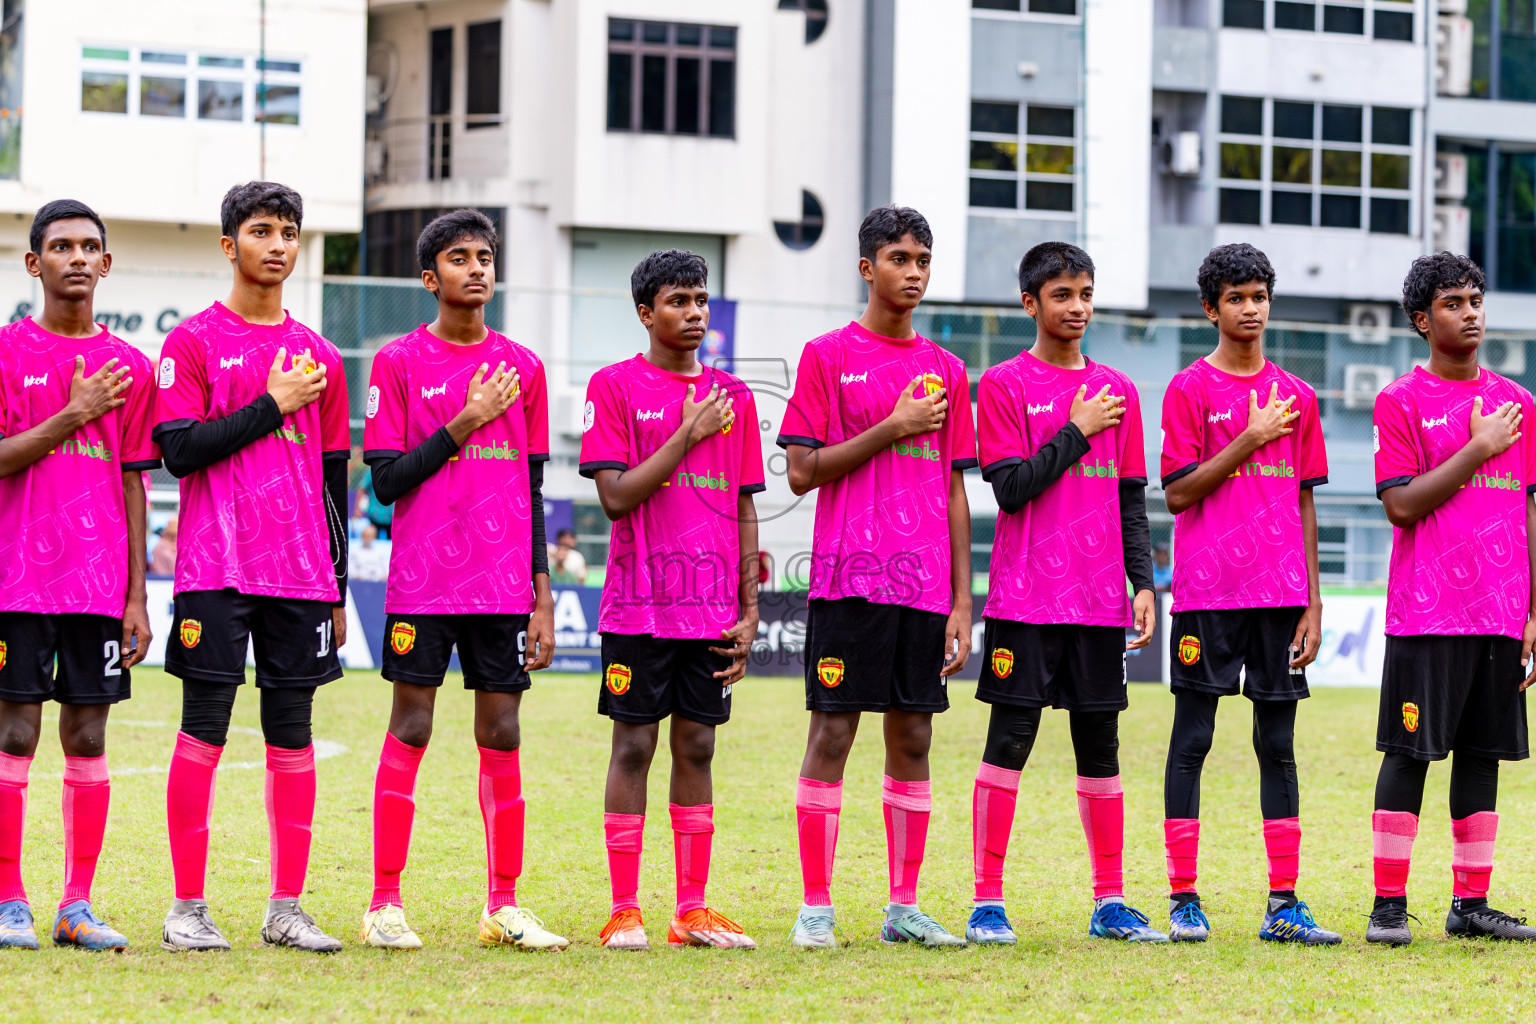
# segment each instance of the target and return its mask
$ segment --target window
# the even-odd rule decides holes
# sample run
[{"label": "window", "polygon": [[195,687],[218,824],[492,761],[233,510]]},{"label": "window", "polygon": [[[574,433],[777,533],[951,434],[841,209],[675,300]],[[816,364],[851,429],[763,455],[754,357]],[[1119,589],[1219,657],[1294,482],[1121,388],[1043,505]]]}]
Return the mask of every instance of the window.
[{"label": "window", "polygon": [[1076,147],[1076,108],[974,100],[971,114],[969,203],[971,207],[1024,210],[1070,214],[1075,211]]},{"label": "window", "polygon": [[1334,34],[1364,36],[1369,16],[1373,28],[1372,35],[1379,40],[1412,42],[1413,38],[1413,0],[1223,0],[1223,26],[1229,28],[1315,32],[1320,31]]},{"label": "window", "polygon": [[609,22],[607,130],[734,138],[736,28],[728,27],[615,20]]},{"label": "window", "polygon": [[476,116],[499,115],[501,94],[501,57],[502,23],[497,20],[467,25],[467,71],[466,114],[471,116],[466,126],[469,130],[500,121],[493,116],[479,121]]},{"label": "window", "polygon": [[817,197],[807,190],[802,190],[802,216],[799,222],[774,221],[777,236],[784,245],[793,250],[805,250],[811,248],[820,238],[824,224],[824,212],[821,204]]},{"label": "window", "polygon": [[804,11],[806,15],[805,36],[805,43],[809,45],[817,41],[826,30],[828,18],[827,0],[779,0],[778,10]]},{"label": "window", "polygon": [[1470,0],[1465,9],[1466,16],[1473,22],[1472,81],[1470,94],[1477,97],[1527,101],[1536,101],[1536,0]]},{"label": "window", "polygon": [[1412,109],[1271,100],[1252,97],[1222,96],[1218,145],[1219,217],[1222,223],[1286,225],[1367,230],[1378,233],[1412,234],[1410,202],[1413,178]]},{"label": "window", "polygon": [[301,119],[302,65],[299,61],[228,54],[191,52],[183,50],[105,46],[81,46],[81,111],[90,113],[220,122],[298,125]]},{"label": "window", "polygon": [[1045,14],[1067,16],[1075,16],[1077,12],[1077,0],[972,0],[972,9],[985,10],[994,10],[1018,12],[1025,11],[1036,14]]}]

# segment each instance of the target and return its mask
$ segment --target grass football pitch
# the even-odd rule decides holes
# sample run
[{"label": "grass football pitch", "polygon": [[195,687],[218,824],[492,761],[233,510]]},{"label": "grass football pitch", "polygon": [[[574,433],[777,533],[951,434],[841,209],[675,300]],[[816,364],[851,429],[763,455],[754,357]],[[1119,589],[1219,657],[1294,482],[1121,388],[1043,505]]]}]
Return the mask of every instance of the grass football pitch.
[{"label": "grass football pitch", "polygon": [[[171,954],[158,948],[159,926],[172,892],[163,813],[165,774],[179,712],[179,684],[155,669],[135,672],[135,699],[115,711],[108,740],[114,783],[112,815],[96,884],[96,908],[134,942],[123,956],[46,948],[0,956],[5,1008],[13,1019],[52,1020],[792,1020],[1430,1019],[1529,1020],[1536,1015],[1535,949],[1446,939],[1441,926],[1450,891],[1445,765],[1433,769],[1409,892],[1422,923],[1410,949],[1369,948],[1361,941],[1369,905],[1375,691],[1322,690],[1300,707],[1297,748],[1304,825],[1301,891],[1323,924],[1345,933],[1343,948],[1305,950],[1256,940],[1266,883],[1248,705],[1240,697],[1224,701],[1204,779],[1201,887],[1216,934],[1208,944],[1140,948],[1087,939],[1087,865],[1075,802],[1065,714],[1049,714],[1022,785],[1005,886],[1019,946],[942,951],[880,946],[876,935],[887,876],[878,783],[882,767],[878,722],[867,721],[849,764],[834,894],[848,947],[811,954],[792,950],[785,937],[800,900],[792,796],[807,723],[798,680],[750,678],[737,687],[733,721],[719,732],[711,903],[759,939],[755,953],[665,948],[674,874],[666,806],[666,743],[654,762],[641,889],[652,952],[612,954],[595,945],[609,908],[600,801],[609,745],[592,677],[541,677],[523,703],[523,756],[529,834],[519,900],[574,944],[562,954],[530,955],[474,943],[485,878],[469,697],[451,676],[420,778],[412,859],[404,880],[407,915],[427,946],[413,955],[363,948],[356,933],[371,890],[372,774],[389,709],[389,685],[362,671],[323,688],[316,704],[320,797],[305,907],[348,948],[328,958],[260,947],[257,937],[267,889],[267,841],[255,692],[243,691],[218,784],[208,890],[214,915],[236,948],[228,954]],[[968,685],[954,685],[952,710],[936,719],[933,759],[935,808],[920,892],[922,906],[953,930],[963,929],[971,898],[969,796],[987,716]],[[1160,784],[1172,702],[1160,686],[1133,685],[1120,736],[1127,809],[1127,899],[1166,927]],[[1535,784],[1526,763],[1505,766],[1492,903],[1519,917],[1536,904]],[[24,871],[41,930],[50,922],[62,881],[58,745],[47,724],[31,782]]]}]

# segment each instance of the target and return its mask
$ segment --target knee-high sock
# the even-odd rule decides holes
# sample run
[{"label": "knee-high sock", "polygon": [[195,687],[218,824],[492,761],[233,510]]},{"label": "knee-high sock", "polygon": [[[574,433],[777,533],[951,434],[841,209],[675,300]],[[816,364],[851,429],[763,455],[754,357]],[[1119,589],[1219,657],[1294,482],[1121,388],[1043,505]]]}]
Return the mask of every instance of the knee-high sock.
[{"label": "knee-high sock", "polygon": [[1001,901],[1003,897],[1003,873],[1009,837],[1015,814],[1020,771],[1011,770],[982,761],[979,766],[973,789],[973,864],[976,901]]},{"label": "knee-high sock", "polygon": [[1197,892],[1198,854],[1200,823],[1198,818],[1164,819],[1166,864],[1171,893]]},{"label": "knee-high sock", "polygon": [[1296,888],[1299,871],[1299,851],[1301,831],[1298,817],[1264,819],[1263,828],[1268,863],[1269,887],[1271,891],[1290,891]]},{"label": "knee-high sock", "polygon": [[690,911],[705,908],[713,832],[712,803],[688,806],[668,804],[673,831],[676,879],[676,913],[679,918]]},{"label": "knee-high sock", "polygon": [[224,748],[198,740],[184,732],[179,732],[168,772],[167,789],[167,823],[177,899],[200,899],[205,897],[205,879],[209,848],[209,832],[219,760]]},{"label": "knee-high sock", "polygon": [[1461,819],[1453,820],[1453,851],[1452,855],[1453,895],[1459,898],[1486,898],[1488,892],[1498,823],[1498,813],[1490,811],[1482,811]]},{"label": "knee-high sock", "polygon": [[1123,895],[1123,871],[1122,858],[1124,825],[1123,792],[1119,775],[1103,778],[1079,777],[1075,779],[1081,821],[1087,841],[1092,871],[1092,885],[1095,899]]},{"label": "knee-high sock", "polygon": [[625,909],[639,909],[637,896],[643,840],[644,815],[604,813],[605,839],[609,865],[612,902],[611,910],[614,914]]},{"label": "knee-high sock", "polygon": [[312,745],[297,749],[274,747],[269,744],[266,748],[266,805],[268,817],[271,866],[272,899],[290,899],[302,896],[309,862],[316,797],[316,772]]},{"label": "knee-high sock", "polygon": [[426,748],[409,745],[386,732],[375,780],[373,820],[374,890],[369,910],[376,910],[385,905],[403,906],[400,880],[408,858],[415,808],[415,793],[418,769]]},{"label": "knee-high sock", "polygon": [[524,841],[525,805],[521,790],[519,750],[501,751],[480,747],[479,796],[487,843],[488,885],[487,908],[493,912],[502,907],[516,905],[516,883],[522,869]]},{"label": "knee-high sock", "polygon": [[836,850],[843,782],[827,783],[800,776],[796,796],[797,827],[802,875],[804,904],[811,906],[831,906],[830,887]]},{"label": "knee-high sock", "polygon": [[1410,868],[1412,846],[1418,830],[1418,816],[1410,812],[1400,811],[1375,810],[1372,819],[1374,858],[1374,870],[1376,895],[1384,897],[1404,897]]},{"label": "knee-high sock", "polygon": [[62,809],[65,838],[66,874],[60,908],[78,900],[89,900],[98,859],[102,848],[110,801],[110,781],[106,755],[94,757],[65,757],[62,796]]},{"label": "knee-high sock", "polygon": [[917,884],[923,861],[932,806],[931,785],[929,781],[902,781],[883,776],[882,794],[888,853],[888,871],[890,902],[905,905],[915,905]]},{"label": "knee-high sock", "polygon": [[29,770],[33,759],[0,753],[0,902],[27,899],[21,875],[21,860],[25,822]]}]

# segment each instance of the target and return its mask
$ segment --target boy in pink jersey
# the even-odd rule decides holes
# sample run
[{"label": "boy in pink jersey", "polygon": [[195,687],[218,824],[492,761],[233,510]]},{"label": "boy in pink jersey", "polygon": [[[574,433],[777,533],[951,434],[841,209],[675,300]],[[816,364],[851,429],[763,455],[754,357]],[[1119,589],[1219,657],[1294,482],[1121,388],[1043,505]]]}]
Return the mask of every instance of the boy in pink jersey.
[{"label": "boy in pink jersey", "polygon": [[547,396],[543,365],[534,353],[486,326],[484,312],[494,290],[497,231],[485,214],[467,209],[444,214],[427,225],[416,244],[424,284],[440,303],[436,321],[382,347],[374,359],[366,412],[365,451],[378,501],[394,505],[383,677],[393,682],[393,708],[377,772],[374,796],[374,895],[362,926],[362,941],[380,948],[418,949],[422,943],[405,920],[400,880],[409,851],[418,768],[432,732],[435,699],[457,643],[466,689],[475,690],[475,734],[480,756],[478,788],[487,849],[488,896],[477,930],[481,944],[557,950],[569,944],[516,902],[516,882],[522,867],[524,810],[519,763],[521,695],[531,686],[528,672],[547,667],[553,655],[552,603],[544,537],[542,475],[548,456]]},{"label": "boy in pink jersey", "polygon": [[130,697],[130,667],[145,658],[151,638],[145,596],[145,498],[141,471],[160,465],[150,434],[154,374],[148,358],[93,321],[94,288],[112,267],[103,222],[88,206],[70,199],[42,206],[32,221],[26,267],[43,288],[43,313],[0,328],[0,947],[39,947],[20,869],[29,771],[40,737],[43,701],[59,702],[59,737],[64,755],[63,803],[66,873],[53,931],[54,943],[96,950],[125,948],[128,940],[95,916],[90,888],[103,841],[111,794],[104,737],[110,707]]},{"label": "boy in pink jersey", "polygon": [[350,439],[345,377],[336,347],[285,313],[281,287],[295,266],[303,204],[297,192],[276,183],[254,182],[232,188],[223,199],[221,245],[234,270],[230,297],[180,324],[166,339],[159,367],[159,400],[154,433],[171,472],[181,478],[173,635],[167,646],[166,669],[183,680],[183,715],[167,784],[167,819],[177,894],[161,935],[166,949],[228,949],[209,913],[204,888],[215,776],[238,687],[244,682],[247,642],[254,646],[266,757],[266,796],[271,854],[271,894],[261,941],[321,953],[341,949],[299,906],[309,861],[316,783],[310,721],[315,688],[342,675],[336,651],[345,640],[346,536],[343,512]]},{"label": "boy in pink jersey", "polygon": [[[1034,347],[984,371],[978,390],[978,429],[982,471],[999,503],[985,620],[985,656],[975,697],[992,705],[987,737],[973,792],[973,847],[976,890],[966,937],[974,942],[1011,944],[1017,940],[1002,903],[1003,868],[1021,774],[1032,748],[1045,706],[1068,710],[1077,771],[1076,793],[1091,863],[1094,904],[1088,934],[1117,940],[1163,942],[1167,939],[1124,901],[1122,859],[1124,815],[1118,756],[1118,716],[1127,703],[1125,654],[1150,643],[1155,613],[1150,538],[1144,498],[1146,476],[1139,396],[1128,376],[1083,356],[1080,342],[1091,320],[1095,267],[1085,250],[1066,242],[1046,242],[1029,249],[1019,265],[1021,302],[1038,327]],[[1134,623],[1140,634],[1127,644],[1124,630]]]},{"label": "boy in pink jersey", "polygon": [[1415,260],[1403,285],[1402,307],[1430,347],[1430,361],[1382,389],[1374,408],[1376,489],[1394,529],[1386,615],[1386,646],[1376,746],[1384,755],[1377,782],[1373,817],[1375,901],[1365,939],[1398,946],[1410,943],[1406,887],[1429,763],[1453,754],[1448,799],[1452,829],[1452,899],[1444,929],[1452,936],[1534,940],[1536,928],[1490,907],[1487,899],[1498,821],[1496,810],[1499,761],[1528,758],[1525,692],[1536,630],[1532,532],[1536,527],[1536,445],[1523,429],[1536,421],[1528,390],[1478,365],[1478,349],[1484,334],[1484,273],[1469,258],[1442,252]]},{"label": "boy in pink jersey", "polygon": [[753,495],[765,489],[755,400],[738,377],[700,363],[695,356],[708,328],[707,264],[693,253],[670,249],[645,257],[632,273],[631,288],[639,317],[651,337],[648,351],[597,372],[588,385],[579,471],[595,480],[601,503],[613,526],[600,612],[603,672],[597,711],[613,720],[612,746],[605,795],[605,832],[612,891],[612,916],[599,937],[607,948],[631,950],[648,948],[637,896],[648,770],[656,748],[660,721],[669,716],[672,771],[669,808],[674,837],[677,906],[668,933],[668,944],[755,949],[742,927],[709,907],[705,896],[714,828],[711,773],[716,727],[730,719],[732,685],[743,677],[757,626],[757,526]]},{"label": "boy in pink jersey", "polygon": [[1202,304],[1220,336],[1216,350],[1174,376],[1164,397],[1161,472],[1169,510],[1175,513],[1170,660],[1175,709],[1165,772],[1165,840],[1170,889],[1171,939],[1204,942],[1211,929],[1196,888],[1201,771],[1213,739],[1218,699],[1241,692],[1251,701],[1270,894],[1258,936],[1265,941],[1336,944],[1341,936],[1319,927],[1296,893],[1300,838],[1298,785],[1293,750],[1297,702],[1309,695],[1303,669],[1318,655],[1321,612],[1313,487],[1326,483],[1328,470],[1316,397],[1310,385],[1264,358],[1263,340],[1276,274],[1262,251],[1240,242],[1212,249],[1197,273]]},{"label": "boy in pink jersey", "polygon": [[887,763],[882,784],[890,897],[880,935],[883,942],[918,942],[930,947],[965,945],[918,908],[916,894],[932,803],[928,758],[934,713],[948,709],[947,677],[962,669],[970,651],[970,521],[962,474],[977,465],[968,380],[961,360],[915,332],[911,319],[928,285],[933,235],[921,213],[890,205],[870,211],[859,229],[860,273],[869,286],[868,305],[859,319],[806,344],[777,443],[786,449],[791,490],[800,495],[818,487],[805,647],[806,702],[812,718],[796,796],[804,899],[790,939],[800,949],[836,945],[830,889],[846,761],[863,712],[882,713]]}]

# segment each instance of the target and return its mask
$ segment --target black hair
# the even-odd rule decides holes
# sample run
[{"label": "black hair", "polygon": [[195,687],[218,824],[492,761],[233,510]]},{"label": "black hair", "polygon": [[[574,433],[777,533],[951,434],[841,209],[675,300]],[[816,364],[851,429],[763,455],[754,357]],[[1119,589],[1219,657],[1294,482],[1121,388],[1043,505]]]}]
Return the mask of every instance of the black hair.
[{"label": "black hair", "polygon": [[656,297],[662,288],[668,286],[695,288],[707,287],[708,265],[703,257],[686,250],[670,249],[654,252],[640,261],[631,275],[631,293],[636,306],[654,307]]},{"label": "black hair", "polygon": [[570,528],[560,528],[556,534],[556,539],[557,541],[566,536],[570,536],[574,541],[576,538],[576,533]]},{"label": "black hair", "polygon": [[1202,301],[1214,307],[1219,303],[1223,289],[1228,286],[1237,286],[1257,281],[1263,282],[1270,297],[1273,298],[1275,279],[1274,268],[1264,253],[1249,243],[1232,243],[1213,248],[1204,259],[1196,276]]},{"label": "black hair", "polygon": [[287,186],[275,182],[254,181],[232,187],[224,196],[221,206],[221,230],[224,237],[236,238],[241,225],[252,218],[264,214],[290,220],[298,227],[302,226],[303,203],[299,193]]},{"label": "black hair", "polygon": [[1415,331],[1425,337],[1412,318],[1415,312],[1428,312],[1436,296],[1443,290],[1469,285],[1481,292],[1486,288],[1486,278],[1478,264],[1466,256],[1443,251],[1422,256],[1414,260],[1403,283],[1401,305]]},{"label": "black hair", "polygon": [[1095,264],[1083,248],[1065,242],[1053,241],[1038,244],[1027,251],[1019,265],[1019,282],[1021,293],[1032,295],[1038,300],[1040,289],[1049,281],[1059,276],[1078,276],[1086,273],[1092,280],[1095,274]]},{"label": "black hair", "polygon": [[96,211],[78,200],[63,199],[49,202],[37,211],[31,224],[29,240],[30,251],[40,255],[47,227],[56,221],[77,218],[88,219],[94,223],[100,232],[103,250],[106,244],[106,227]]},{"label": "black hair", "polygon": [[933,245],[932,231],[926,219],[915,209],[903,206],[887,205],[869,211],[859,229],[859,252],[861,257],[873,261],[880,248],[897,242],[909,234],[920,244],[931,250]]},{"label": "black hair", "polygon": [[436,269],[436,257],[456,242],[467,238],[482,242],[489,247],[494,255],[498,251],[499,239],[497,229],[488,216],[478,210],[465,208],[456,210],[440,215],[427,224],[417,240],[416,252],[420,267],[423,271]]}]

